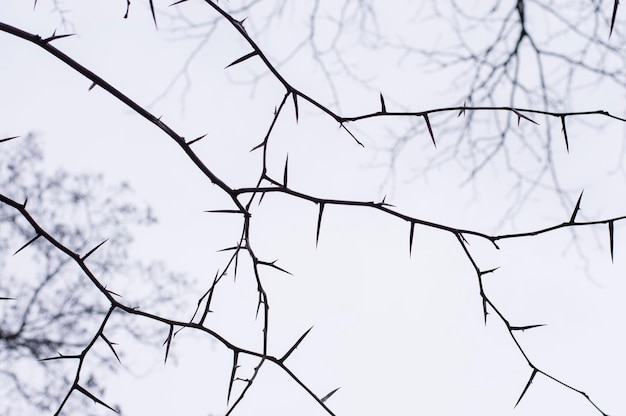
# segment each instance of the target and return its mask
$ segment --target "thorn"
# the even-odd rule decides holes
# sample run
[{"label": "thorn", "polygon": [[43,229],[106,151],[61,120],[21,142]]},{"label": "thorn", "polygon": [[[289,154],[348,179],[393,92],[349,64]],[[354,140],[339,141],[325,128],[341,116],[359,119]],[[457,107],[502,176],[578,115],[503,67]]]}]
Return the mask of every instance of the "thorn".
[{"label": "thorn", "polygon": [[526,385],[519,398],[514,407],[515,408],[519,403],[527,391],[531,384],[537,372],[537,369],[533,369],[533,371]]},{"label": "thorn", "polygon": [[385,207],[385,206],[394,207],[394,205],[386,203],[385,201],[386,199],[386,195],[385,195],[380,203],[377,204],[378,206]]},{"label": "thorn", "polygon": [[522,331],[522,332],[526,330],[544,326],[547,324],[534,324],[536,325],[520,326],[510,326],[510,330],[513,331]]},{"label": "thorn", "polygon": [[565,122],[565,115],[562,115],[561,117],[562,131],[564,135],[564,137],[567,153],[569,153],[569,148],[568,137]]},{"label": "thorn", "polygon": [[168,336],[166,339],[166,340],[163,345],[167,344],[166,347],[166,351],[165,355],[164,364],[166,364],[170,348],[172,340],[173,333],[173,329],[174,329],[173,325],[170,325]]},{"label": "thorn", "polygon": [[482,302],[483,310],[484,320],[485,326],[487,323],[487,317],[488,313],[487,308],[487,302],[485,297],[484,294],[481,294],[482,298],[483,298]]},{"label": "thorn", "polygon": [[609,230],[610,246],[610,253],[612,264],[614,261],[614,221],[609,221],[608,226]]},{"label": "thorn", "polygon": [[229,247],[222,249],[216,251],[218,252],[222,252],[236,250],[242,248],[238,245],[236,246]]},{"label": "thorn", "polygon": [[411,257],[412,251],[413,239],[414,235],[414,231],[415,223],[413,222],[410,223],[409,243],[409,253]]},{"label": "thorn", "polygon": [[526,116],[522,114],[515,109],[512,109],[512,110],[518,117],[518,125],[519,127],[521,118],[523,118],[528,121],[529,121],[534,124],[539,125],[538,123]]},{"label": "thorn", "polygon": [[295,91],[292,92],[292,96],[293,98],[295,111],[296,123],[298,123],[299,114],[297,98],[297,95]]},{"label": "thorn", "polygon": [[318,244],[321,226],[322,217],[324,208],[324,204],[325,203],[321,202],[319,211],[318,218],[316,234],[316,249],[318,245]]},{"label": "thorn", "polygon": [[0,143],[9,141],[20,137],[21,136],[11,136],[13,137],[3,138],[5,139],[0,139]]},{"label": "thorn", "polygon": [[153,1],[154,0],[149,0],[149,4],[153,20],[153,21],[155,25],[155,27],[158,31],[158,27],[155,12]]},{"label": "thorn", "polygon": [[238,359],[238,351],[234,351],[234,357],[231,375],[228,391],[227,400],[227,404],[230,398],[233,384],[235,379],[236,371],[239,366],[237,365]]},{"label": "thorn", "polygon": [[330,392],[322,398],[319,400],[323,403],[327,400],[335,393],[341,388],[339,387]]},{"label": "thorn", "polygon": [[287,274],[292,275],[294,275],[293,274],[286,270],[276,265],[275,264],[277,260],[275,260],[271,262],[258,261],[258,265],[259,264],[274,268]]},{"label": "thorn", "polygon": [[340,128],[343,128],[356,142],[358,144],[362,147],[365,147],[354,135],[351,131],[347,129],[343,123],[340,123]]},{"label": "thorn", "polygon": [[243,24],[247,18],[247,17],[240,21],[236,20],[233,19],[233,21],[236,27],[238,27],[246,36],[247,34],[245,27],[244,28]]},{"label": "thorn", "polygon": [[13,255],[14,256],[17,254],[40,237],[42,235],[38,234],[30,240],[16,251]]},{"label": "thorn", "polygon": [[580,209],[580,205],[584,190],[582,190],[577,202],[571,217],[569,223],[572,224],[574,223],[575,219],[577,214]]},{"label": "thorn", "polygon": [[197,139],[190,140],[192,141],[185,143],[189,146],[190,146],[194,143],[202,139],[207,136],[208,132],[207,134],[205,134],[196,138]]},{"label": "thorn", "polygon": [[44,359],[39,359],[39,361],[50,361],[64,359],[81,359],[81,356],[77,355],[64,355],[60,353],[56,353],[58,354],[58,356],[43,358]]},{"label": "thorn", "polygon": [[381,111],[381,113],[385,113],[387,112],[385,103],[384,98],[382,94],[383,93],[380,93]]},{"label": "thorn", "polygon": [[614,0],[614,6],[612,14],[610,26],[610,30],[609,37],[611,36],[614,26],[614,24],[616,20],[616,16],[619,3],[619,0]]},{"label": "thorn", "polygon": [[265,141],[261,142],[261,143],[257,145],[248,152],[251,152],[263,147],[265,145]]},{"label": "thorn", "polygon": [[487,274],[492,273],[499,269],[499,267],[497,267],[495,268],[483,271],[480,271],[479,273],[481,276]]},{"label": "thorn", "polygon": [[117,296],[121,298],[122,296],[119,294],[111,290],[107,289],[106,288],[105,286],[105,290],[109,293],[113,295]]},{"label": "thorn", "polygon": [[242,214],[242,212],[238,210],[231,210],[225,209],[223,210],[210,210],[204,211],[202,212],[213,213],[227,213],[238,214]]},{"label": "thorn", "polygon": [[82,260],[83,261],[88,257],[96,250],[108,241],[108,239],[105,239],[104,241],[99,244],[82,257],[81,261]]},{"label": "thorn", "polygon": [[232,62],[223,69],[226,69],[240,63],[256,55],[257,55],[257,51],[253,51],[253,52],[247,54],[239,58]]},{"label": "thorn", "polygon": [[283,183],[284,188],[287,188],[288,186],[288,154],[287,154],[284,168]]},{"label": "thorn", "polygon": [[285,354],[279,361],[284,362],[299,345],[313,328],[313,326],[311,326],[308,330],[304,332],[304,333],[293,345]]},{"label": "thorn", "polygon": [[461,116],[461,115],[465,116],[466,102],[465,100],[463,106],[464,107],[462,107],[457,116],[457,118]]},{"label": "thorn", "polygon": [[43,43],[47,43],[46,44],[58,39],[74,36],[74,34],[58,35],[56,35],[56,29],[53,33],[53,35],[49,37],[42,40]]},{"label": "thorn", "polygon": [[78,384],[75,384],[74,388],[95,402],[119,414],[119,411],[113,408],[104,402],[88,391]]},{"label": "thorn", "polygon": [[425,121],[430,135],[435,148],[437,147],[436,143],[432,129],[429,119],[428,114],[424,112],[423,117]]},{"label": "thorn", "polygon": [[259,199],[258,205],[259,207],[261,203],[264,198],[265,194],[266,194],[265,192],[261,192],[261,195]]},{"label": "thorn", "polygon": [[118,344],[112,342],[107,339],[105,335],[101,333],[100,335],[102,339],[106,342],[109,347],[120,364],[121,364],[121,361],[118,355],[113,346]]}]

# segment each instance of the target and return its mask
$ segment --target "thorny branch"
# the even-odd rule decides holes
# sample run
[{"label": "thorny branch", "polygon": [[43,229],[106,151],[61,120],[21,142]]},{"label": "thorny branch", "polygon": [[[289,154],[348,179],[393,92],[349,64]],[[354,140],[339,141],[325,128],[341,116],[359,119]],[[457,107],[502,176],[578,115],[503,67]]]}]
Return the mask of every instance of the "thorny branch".
[{"label": "thorny branch", "polygon": [[[473,4],[452,0],[430,2],[429,12],[418,13],[427,21],[436,21],[440,30],[431,37],[453,38],[436,48],[424,47],[402,40],[389,44],[406,59],[418,60],[421,65],[436,71],[446,71],[452,74],[452,84],[467,105],[478,106],[506,105],[513,108],[526,107],[548,111],[577,105],[570,96],[571,91],[597,89],[600,79],[610,87],[625,88],[624,54],[620,47],[622,41],[609,42],[617,36],[623,36],[620,25],[616,25],[618,0],[613,3],[612,13],[602,2],[584,2],[575,4],[558,0],[540,1],[535,0],[489,1]],[[502,223],[514,216],[541,185],[550,186],[559,197],[564,210],[571,204],[554,164],[554,133],[547,127],[548,117],[532,128],[548,138],[536,143],[532,134],[522,134],[514,128],[516,114],[468,113],[463,129],[449,128],[451,117],[442,117],[435,127],[457,136],[454,142],[440,151],[424,166],[416,167],[414,178],[427,175],[444,164],[454,162],[467,173],[465,184],[475,180],[483,169],[495,160],[503,160],[507,170],[517,178],[515,199],[502,217]],[[383,162],[393,170],[398,157],[415,134],[427,131],[421,123],[416,123],[384,149],[388,161]],[[533,174],[522,170],[514,162],[519,154],[504,137],[513,135],[523,147],[523,151],[537,159]],[[489,123],[489,135],[474,127],[482,123]],[[569,143],[564,149],[569,152]]]},{"label": "thorny branch", "polygon": [[[228,415],[242,402],[262,366],[269,363],[277,366],[305,391],[330,415],[334,414],[325,402],[337,389],[323,396],[313,391],[284,363],[305,338],[311,329],[305,332],[282,357],[268,355],[269,300],[260,278],[263,266],[290,273],[272,261],[258,259],[250,243],[251,205],[257,195],[261,200],[266,193],[279,193],[319,205],[316,238],[319,238],[324,205],[336,205],[375,209],[409,223],[409,251],[416,224],[454,235],[476,274],[485,322],[490,311],[505,325],[509,336],[531,369],[531,375],[516,404],[523,398],[535,377],[540,374],[583,397],[602,414],[607,415],[586,393],[536,365],[517,338],[516,332],[537,328],[543,324],[512,325],[498,308],[483,288],[483,276],[497,270],[482,270],[477,264],[469,249],[465,236],[471,235],[488,241],[496,247],[499,240],[533,236],[568,227],[581,227],[599,224],[608,224],[611,243],[611,256],[613,249],[613,227],[615,222],[626,220],[626,215],[592,221],[576,221],[582,195],[568,220],[549,227],[512,234],[491,235],[473,230],[457,228],[406,215],[384,202],[328,199],[300,192],[288,186],[288,163],[286,161],[282,183],[268,175],[266,152],[274,126],[291,98],[298,119],[298,100],[304,100],[337,122],[356,143],[363,145],[348,128],[348,124],[371,118],[386,117],[422,117],[436,147],[436,137],[427,115],[438,113],[464,114],[482,112],[504,112],[518,120],[536,124],[530,115],[540,115],[556,118],[563,125],[564,147],[568,147],[565,118],[597,115],[622,122],[626,120],[605,111],[554,112],[546,109],[522,108],[511,106],[479,106],[465,105],[410,112],[388,112],[381,94],[381,111],[353,116],[342,116],[298,89],[283,77],[245,30],[245,20],[236,20],[216,2],[205,0],[206,4],[231,25],[252,49],[230,65],[241,64],[249,59],[260,59],[273,76],[279,81],[285,91],[262,143],[254,148],[263,150],[263,166],[257,183],[254,187],[234,188],[218,177],[192,150],[190,145],[203,137],[188,141],[158,118],[107,82],[53,46],[52,42],[65,36],[41,37],[0,22],[1,31],[33,43],[48,52],[91,81],[92,87],[99,86],[158,128],[175,141],[193,164],[214,184],[230,197],[234,208],[213,211],[217,213],[230,213],[242,216],[242,231],[235,246],[224,249],[233,253],[221,272],[217,272],[212,285],[198,301],[196,312],[189,321],[173,320],[163,316],[146,312],[120,301],[116,294],[106,288],[88,266],[86,260],[102,243],[82,255],[65,246],[41,226],[26,208],[26,202],[20,203],[0,193],[0,202],[17,210],[33,229],[36,236],[17,251],[22,250],[35,240],[42,238],[77,264],[86,277],[109,303],[110,307],[99,328],[90,341],[78,355],[51,357],[45,360],[78,360],[74,381],[58,409],[59,414],[72,393],[77,391],[111,410],[117,411],[88,391],[80,382],[81,371],[85,358],[96,343],[102,339],[118,358],[114,346],[105,336],[106,326],[113,313],[126,313],[159,322],[168,327],[166,359],[176,327],[204,332],[233,352],[234,357],[229,386],[229,400],[234,381],[243,381],[245,386],[229,408]],[[258,298],[257,312],[263,315],[263,346],[261,352],[240,347],[205,325],[213,294],[228,270],[237,270],[238,258],[247,255],[252,261],[252,270],[257,284]],[[238,359],[242,355],[256,357],[259,361],[251,377],[243,379],[237,377]],[[517,45],[530,36],[524,28],[524,1],[518,1],[516,7],[521,29]],[[245,203],[239,199],[248,196]]]}]

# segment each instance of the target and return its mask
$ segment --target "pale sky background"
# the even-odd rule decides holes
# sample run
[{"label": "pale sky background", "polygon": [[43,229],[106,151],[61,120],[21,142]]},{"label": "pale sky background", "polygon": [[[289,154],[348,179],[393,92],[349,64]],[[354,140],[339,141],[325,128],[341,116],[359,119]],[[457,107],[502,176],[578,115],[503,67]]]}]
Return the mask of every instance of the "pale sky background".
[{"label": "pale sky background", "polygon": [[[531,373],[501,322],[492,313],[484,326],[476,275],[453,235],[416,226],[412,257],[408,255],[409,224],[368,208],[325,207],[318,248],[315,241],[318,206],[274,193],[253,210],[252,239],[258,257],[290,270],[292,277],[264,268],[261,275],[270,301],[269,352],[280,357],[309,326],[314,328],[286,363],[319,396],[342,387],[326,404],[338,415],[599,415],[582,397],[539,375],[520,404],[513,408]],[[300,119],[296,124],[291,100],[279,120],[269,146],[269,175],[282,179],[285,156],[289,154],[289,187],[318,197],[378,201],[384,197],[400,211],[425,220],[496,234],[534,230],[568,220],[580,190],[585,189],[580,217],[590,221],[626,214],[624,175],[620,172],[625,126],[596,117],[570,123],[570,154],[565,153],[558,120],[536,119],[557,137],[551,145],[570,209],[549,189],[537,189],[514,216],[506,212],[525,189],[517,189],[503,158],[497,158],[468,186],[462,163],[444,162],[420,177],[417,170],[454,142],[443,130],[463,127],[463,118],[446,124],[433,117],[439,147],[435,150],[422,124],[407,119],[381,119],[348,125],[366,147],[360,148],[334,121],[300,100]],[[229,257],[216,251],[235,244],[240,233],[240,219],[202,211],[233,208],[223,194],[197,171],[171,139],[101,90],[41,49],[0,32],[0,137],[35,133],[51,170],[60,167],[71,172],[103,172],[109,182],[129,181],[139,200],[153,205],[159,226],[136,230],[132,258],[158,259],[189,277],[189,288],[171,288],[188,307],[174,311],[171,318],[190,319],[197,302]],[[218,16],[199,0],[171,8],[156,1],[159,31],[155,30],[146,2],[132,2],[129,19],[123,19],[125,2],[66,2],[68,26],[62,27],[50,1],[40,0],[34,12],[29,2],[6,0],[0,4],[0,20],[43,37],[73,31],[77,36],[56,41],[54,45],[131,97],[188,139],[207,134],[194,148],[206,165],[233,187],[254,186],[260,171],[261,153],[248,151],[261,142],[284,92],[279,83],[264,73],[260,61],[254,58],[225,71],[223,67],[251,50],[233,29],[222,21],[205,42],[208,25],[187,29],[183,21],[170,19],[179,10],[193,22],[210,21]],[[486,293],[514,325],[548,324],[517,336],[529,356],[542,370],[583,391],[610,415],[626,414],[626,367],[624,246],[626,227],[616,222],[615,262],[611,265],[606,225],[501,242],[499,252],[482,240],[468,240],[481,269],[500,268],[484,278]],[[376,42],[347,24],[339,43],[347,66],[367,82],[367,87],[347,78],[332,55],[323,59],[333,71],[339,106],[308,46],[285,62],[290,50],[305,37],[311,6],[289,1],[281,17],[266,19],[278,2],[261,2],[248,13],[237,14],[272,61],[295,87],[346,116],[378,111],[381,90],[388,110],[421,110],[464,103],[464,89],[452,83],[452,71],[435,71],[390,47],[371,48]],[[233,354],[209,337],[183,330],[175,339],[167,367],[159,344],[151,349],[112,333],[125,357],[118,373],[102,369],[108,403],[120,404],[126,415],[223,414]],[[213,315],[206,324],[238,345],[260,350],[261,323],[254,320],[257,293],[248,262],[242,261],[236,282],[230,280],[217,290]],[[320,415],[327,414],[279,369],[267,364],[234,415]],[[415,48],[437,48],[448,43],[446,28],[432,19],[416,24],[414,1],[393,1],[375,9],[380,33],[392,43],[410,42]],[[624,91],[599,84],[572,94],[562,111],[604,110],[624,115]],[[383,149],[414,124],[420,129],[402,151],[391,183]],[[318,45],[330,43],[340,2],[321,2]],[[532,153],[512,134],[510,155],[532,173],[538,168]],[[139,300],[145,288],[121,276],[111,283],[128,300]],[[189,85],[181,78],[165,91],[200,43],[199,50],[188,68]],[[542,130],[529,130],[522,121],[521,131],[531,143],[542,143]],[[248,376],[256,361],[241,359],[240,377]],[[87,414],[111,414],[94,404]],[[143,320],[125,318],[131,325],[154,325]],[[241,2],[231,0],[222,7],[237,9]],[[244,383],[234,387],[235,398]]]}]

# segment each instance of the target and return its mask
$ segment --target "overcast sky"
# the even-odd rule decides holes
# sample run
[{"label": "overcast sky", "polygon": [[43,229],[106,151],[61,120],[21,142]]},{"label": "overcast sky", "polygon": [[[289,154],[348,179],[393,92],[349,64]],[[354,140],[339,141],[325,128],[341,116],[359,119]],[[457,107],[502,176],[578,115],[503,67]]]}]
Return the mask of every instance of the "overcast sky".
[{"label": "overcast sky", "polygon": [[[495,313],[484,323],[476,274],[454,234],[417,225],[409,257],[409,223],[370,208],[327,205],[316,247],[317,204],[274,193],[252,208],[251,242],[259,259],[276,262],[294,276],[269,268],[261,276],[270,303],[269,353],[280,357],[310,326],[314,328],[286,363],[319,397],[341,386],[326,403],[336,415],[599,415],[582,396],[539,374],[519,406],[513,408],[532,372]],[[494,134],[494,126],[478,119],[473,140],[454,142],[467,120],[433,116],[437,149],[419,117],[368,120],[347,125],[365,147],[361,147],[331,118],[300,99],[298,122],[290,99],[278,121],[268,147],[268,175],[280,180],[289,154],[289,188],[318,197],[387,202],[411,217],[495,235],[531,231],[567,221],[583,188],[581,219],[602,220],[626,213],[622,146],[625,126],[598,116],[571,122],[568,153],[563,142],[559,120],[536,117],[539,128],[524,120],[506,139],[507,151],[499,153],[475,177],[471,176],[472,149]],[[156,1],[159,30],[155,29],[147,3],[133,2],[127,20],[123,2],[66,2],[65,26],[49,0],[40,0],[35,10],[23,1],[4,0],[0,6],[0,20],[44,37],[72,31],[76,36],[55,41],[54,45],[122,91],[188,139],[208,134],[193,147],[204,163],[231,187],[255,187],[261,170],[262,151],[248,151],[261,143],[285,91],[255,57],[225,70],[228,64],[251,51],[239,34],[223,20],[214,28],[208,22],[221,19],[206,3],[193,1],[168,8]],[[163,260],[171,269],[184,272],[192,283],[176,294],[188,307],[171,312],[172,319],[190,319],[197,301],[229,259],[217,250],[236,244],[242,227],[239,219],[203,211],[234,208],[226,195],[204,177],[170,138],[99,88],[41,49],[0,32],[0,137],[35,133],[50,169],[103,173],[109,182],[129,181],[139,201],[150,203],[161,223],[153,229],[136,229],[131,258]],[[499,269],[484,277],[485,291],[513,326],[547,324],[516,335],[528,356],[541,370],[584,392],[609,415],[625,413],[626,364],[624,251],[626,227],[615,223],[615,262],[611,262],[606,224],[499,242],[500,250],[480,238],[467,238],[470,250],[482,270]],[[343,2],[321,2],[315,35],[318,55],[307,44],[295,54],[290,53],[307,38],[311,8],[291,1],[278,13],[279,2],[262,2],[247,12],[236,14],[282,75],[297,89],[347,117],[380,110],[380,92],[389,111],[418,111],[464,104],[467,88],[452,70],[436,70],[397,45],[421,49],[443,48],[452,42],[446,28],[435,19],[418,20],[413,2],[375,2],[376,25],[365,14],[350,18],[350,5],[341,33],[335,25]],[[120,334],[115,341],[126,355],[120,372],[101,371],[107,386],[105,401],[121,405],[125,414],[223,414],[233,354],[212,338],[183,330],[172,345],[172,359],[164,366],[161,345],[148,348]],[[257,293],[249,261],[243,259],[235,282],[231,277],[216,293],[214,312],[206,324],[237,345],[261,351],[262,322],[255,320]],[[266,363],[235,415],[320,415],[327,414],[277,366]],[[599,81],[594,88],[575,89],[558,111],[604,110],[624,115],[624,91]],[[549,176],[538,176],[544,159],[536,151],[549,149],[562,192],[557,194]],[[144,288],[127,282],[125,299],[140,299]],[[391,170],[388,148],[407,136]],[[242,358],[239,377],[249,377],[257,361]],[[506,94],[494,93],[495,105],[509,106]],[[237,10],[242,2],[219,2],[227,10]],[[342,54],[320,53],[334,43]],[[244,382],[236,382],[233,395],[240,395]],[[90,414],[108,414],[95,405]],[[473,37],[489,36],[488,26]],[[153,324],[132,318],[133,325]]]}]

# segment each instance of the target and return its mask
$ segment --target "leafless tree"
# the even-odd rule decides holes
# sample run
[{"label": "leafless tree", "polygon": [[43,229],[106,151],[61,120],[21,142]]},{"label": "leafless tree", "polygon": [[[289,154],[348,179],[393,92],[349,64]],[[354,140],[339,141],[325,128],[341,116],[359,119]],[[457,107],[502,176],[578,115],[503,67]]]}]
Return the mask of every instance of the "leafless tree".
[{"label": "leafless tree", "polygon": [[[1,281],[0,294],[3,298],[0,326],[0,355],[3,396],[13,398],[0,403],[2,414],[20,414],[51,411],[57,399],[67,387],[66,369],[53,365],[41,359],[82,349],[109,308],[73,266],[70,259],[48,244],[44,244],[21,215],[3,204],[0,208],[0,245],[3,253],[21,258],[17,266],[9,267],[4,256],[0,258]],[[48,172],[44,167],[42,153],[33,134],[11,143],[4,143],[0,159],[0,168],[3,193],[17,199],[29,200],[32,214],[44,218],[51,232],[67,245],[84,251],[95,240],[107,235],[107,243],[113,247],[90,265],[103,279],[113,281],[138,273],[148,273],[158,277],[163,285],[185,285],[181,277],[167,271],[157,264],[148,265],[134,264],[128,261],[127,250],[132,240],[129,228],[157,223],[150,209],[133,202],[129,185],[107,186],[100,175],[73,175],[63,171]],[[162,290],[145,295],[146,306],[161,302],[172,302],[172,296]],[[146,328],[128,329],[138,341],[153,342],[153,334]],[[94,358],[113,371],[119,370],[110,357],[95,353]],[[89,388],[99,391],[103,388],[88,372],[85,376]]]},{"label": "leafless tree", "polygon": [[[564,211],[575,201],[575,193],[564,187],[555,162],[585,130],[590,118],[560,118],[565,136],[551,128],[555,113],[569,111],[582,105],[607,105],[598,98],[602,91],[625,90],[625,64],[622,47],[624,37],[615,2],[520,1],[471,3],[454,1],[409,2],[392,13],[396,23],[401,27],[425,26],[418,39],[410,29],[387,37],[377,16],[390,9],[385,3],[368,0],[348,0],[336,2],[329,11],[325,3],[318,0],[304,6],[286,1],[264,2],[254,1],[244,2],[230,11],[234,16],[253,16],[246,25],[248,33],[268,46],[264,50],[276,68],[289,70],[298,56],[310,56],[309,60],[321,74],[326,86],[324,93],[326,107],[338,111],[350,104],[344,92],[352,84],[376,94],[385,89],[385,82],[371,73],[363,76],[350,62],[359,62],[358,54],[376,55],[385,51],[385,59],[402,66],[444,75],[451,82],[438,93],[447,98],[451,90],[458,106],[531,108],[548,113],[534,115],[533,122],[518,128],[518,115],[508,112],[468,112],[461,127],[455,121],[453,112],[433,115],[430,121],[439,138],[438,152],[429,159],[416,161],[410,174],[396,175],[396,161],[412,150],[415,140],[429,133],[424,123],[415,121],[402,130],[394,129],[383,142],[379,133],[376,145],[381,151],[372,162],[373,167],[385,166],[390,172],[380,186],[392,186],[399,181],[421,179],[445,164],[455,165],[466,173],[462,185],[475,184],[491,174],[480,174],[484,167],[502,163],[514,180],[511,186],[513,195],[500,218],[502,222],[510,222],[533,195],[546,189],[559,197]],[[196,48],[164,93],[180,82],[182,97],[190,87],[189,66],[200,50],[204,50],[219,20],[212,17],[191,23],[181,7],[164,15],[173,40],[190,37],[198,40]],[[284,49],[275,50],[270,28],[291,19],[307,20],[307,28]],[[265,67],[238,81],[253,84],[272,74]],[[410,103],[392,96],[386,99],[400,109],[409,110]],[[532,160],[532,164],[514,163],[521,156]],[[538,143],[530,138],[543,135],[548,139]]]}]

